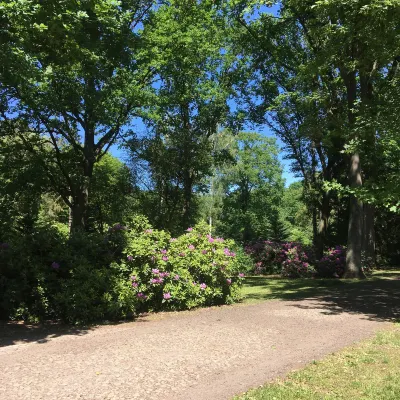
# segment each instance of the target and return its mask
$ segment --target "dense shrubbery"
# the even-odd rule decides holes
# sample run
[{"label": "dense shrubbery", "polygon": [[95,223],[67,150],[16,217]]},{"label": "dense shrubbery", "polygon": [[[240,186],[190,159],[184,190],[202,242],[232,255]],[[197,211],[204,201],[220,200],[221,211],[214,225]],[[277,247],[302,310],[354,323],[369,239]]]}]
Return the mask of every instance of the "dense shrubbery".
[{"label": "dense shrubbery", "polygon": [[204,305],[221,304],[233,302],[239,298],[239,286],[244,275],[238,271],[240,266],[236,259],[236,255],[232,250],[234,243],[220,238],[214,238],[207,234],[207,226],[200,225],[195,228],[189,228],[185,234],[177,238],[172,238],[164,231],[153,230],[149,228],[139,233],[127,232],[128,244],[125,250],[125,259],[121,264],[120,268],[131,272],[131,283],[134,291],[141,304],[141,309],[150,310],[172,309],[176,310],[187,309]]},{"label": "dense shrubbery", "polygon": [[283,243],[268,241],[260,241],[246,247],[246,251],[253,259],[255,264],[254,271],[255,274],[280,274],[285,277],[295,278],[296,277],[307,277],[312,276],[315,272],[313,265],[313,257],[311,249],[299,243],[290,242],[288,243]]},{"label": "dense shrubbery", "polygon": [[194,228],[178,238],[172,238],[164,231],[152,230],[145,218],[135,218],[129,228],[118,224],[109,229],[107,235],[91,234],[73,235],[71,239],[53,227],[41,227],[33,235],[11,240],[8,244],[2,243],[0,251],[0,291],[1,317],[26,320],[59,319],[70,322],[87,322],[102,319],[117,319],[133,316],[137,311],[152,310],[182,310],[204,305],[231,303],[239,298],[239,288],[243,275],[239,271],[240,264],[236,259],[236,255],[232,250],[234,243],[220,238],[213,238],[207,234],[204,225]]},{"label": "dense shrubbery", "polygon": [[319,277],[329,278],[334,277],[338,278],[343,276],[345,270],[346,258],[346,249],[341,246],[336,246],[335,248],[331,248],[327,250],[321,260],[317,261],[316,265],[316,269]]},{"label": "dense shrubbery", "polygon": [[[316,260],[311,247],[303,245],[299,243],[291,242],[282,243],[269,241],[260,241],[247,246],[244,251],[253,259],[254,265],[252,273],[257,274],[280,274],[284,277],[294,278],[299,277],[309,277],[313,276],[323,278],[341,278],[344,274],[346,262],[346,248],[342,246],[338,246],[328,249],[320,260]],[[366,262],[364,263],[363,272],[367,275],[372,271]]]}]

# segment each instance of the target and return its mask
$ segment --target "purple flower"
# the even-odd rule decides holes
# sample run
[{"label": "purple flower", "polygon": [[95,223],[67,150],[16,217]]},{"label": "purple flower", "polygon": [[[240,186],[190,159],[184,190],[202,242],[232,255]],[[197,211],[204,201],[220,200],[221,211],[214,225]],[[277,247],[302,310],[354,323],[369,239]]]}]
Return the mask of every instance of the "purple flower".
[{"label": "purple flower", "polygon": [[131,256],[127,256],[127,260],[131,262],[132,260],[133,262],[133,257]]},{"label": "purple flower", "polygon": [[189,232],[193,231],[193,229],[194,228],[190,227],[188,228],[187,229],[188,233]]},{"label": "purple flower", "polygon": [[157,269],[152,269],[152,273],[155,275],[158,275],[159,274],[159,270]]},{"label": "purple flower", "polygon": [[177,238],[172,238],[171,237],[170,242],[174,242],[177,241]]},{"label": "purple flower", "polygon": [[217,238],[215,240],[218,242],[222,242],[220,243],[224,242],[224,239],[222,238]]},{"label": "purple flower", "polygon": [[228,278],[229,279],[226,279],[227,284],[230,285],[231,285],[232,281],[232,280]]},{"label": "purple flower", "polygon": [[185,257],[186,254],[181,252],[182,253],[179,253],[180,258],[181,257]]},{"label": "purple flower", "polygon": [[224,249],[224,254],[229,256],[230,254],[230,250],[227,248]]},{"label": "purple flower", "polygon": [[138,280],[137,279],[137,278],[134,274],[132,277],[131,275],[131,280],[134,281]]},{"label": "purple flower", "polygon": [[145,230],[145,233],[149,233],[147,234],[153,233],[153,230],[152,229],[149,229]]},{"label": "purple flower", "polygon": [[196,282],[192,282],[192,285],[195,286],[198,284]]},{"label": "purple flower", "polygon": [[180,278],[180,277],[177,273],[174,277],[174,280],[179,280]]},{"label": "purple flower", "polygon": [[201,283],[200,286],[201,289],[204,290],[208,287],[207,286],[205,283]]},{"label": "purple flower", "polygon": [[152,278],[150,281],[151,284],[158,284],[163,283],[164,279],[163,281],[163,278]]},{"label": "purple flower", "polygon": [[57,262],[53,262],[51,265],[52,268],[55,269],[59,269],[60,267],[60,266]]},{"label": "purple flower", "polygon": [[136,287],[138,287],[138,283],[136,282],[132,282],[132,287],[138,288]]},{"label": "purple flower", "polygon": [[204,255],[208,253],[207,250],[203,250],[202,253]]},{"label": "purple flower", "polygon": [[140,292],[138,294],[137,292],[137,297],[144,300],[148,298],[147,297],[144,293]]},{"label": "purple flower", "polygon": [[241,278],[244,278],[245,276],[245,274],[244,273],[240,273],[237,275]]},{"label": "purple flower", "polygon": [[167,277],[171,274],[168,272],[162,272],[158,275],[162,278],[165,277]]},{"label": "purple flower", "polygon": [[163,254],[167,254],[167,250],[166,249],[162,249],[161,252]]},{"label": "purple flower", "polygon": [[114,225],[111,229],[111,230],[116,231],[122,230],[126,230],[128,229],[124,226],[120,224],[118,224]]},{"label": "purple flower", "polygon": [[167,256],[163,256],[162,259],[164,261],[168,261],[168,257]]},{"label": "purple flower", "polygon": [[209,237],[208,241],[210,242],[208,243],[213,243],[214,241],[215,240],[211,237]]},{"label": "purple flower", "polygon": [[190,250],[194,250],[195,248],[195,246],[191,245],[189,245],[188,248]]},{"label": "purple flower", "polygon": [[164,292],[163,297],[166,301],[167,300],[171,299],[171,293],[169,292],[165,293]]}]

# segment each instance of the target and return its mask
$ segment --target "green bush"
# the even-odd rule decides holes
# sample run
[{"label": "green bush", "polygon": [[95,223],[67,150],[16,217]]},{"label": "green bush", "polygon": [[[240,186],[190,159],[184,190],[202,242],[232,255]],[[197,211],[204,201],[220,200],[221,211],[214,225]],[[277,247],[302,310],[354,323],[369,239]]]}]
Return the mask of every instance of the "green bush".
[{"label": "green bush", "polygon": [[112,320],[130,317],[143,310],[181,310],[206,305],[230,303],[239,299],[239,289],[243,276],[239,271],[244,256],[237,257],[232,250],[234,242],[207,236],[207,225],[200,225],[175,239],[164,231],[152,230],[145,218],[137,217],[130,221],[129,228],[120,224],[110,227],[106,236],[94,233],[75,234],[71,237],[57,227],[48,225],[40,227],[31,235],[11,237],[8,243],[2,243],[0,247],[0,316],[4,319],[22,319],[32,321],[51,319],[61,320],[71,323],[84,323],[101,320]]},{"label": "green bush", "polygon": [[181,310],[205,305],[222,304],[230,303],[239,299],[239,288],[244,275],[239,272],[239,263],[236,259],[236,254],[230,250],[234,246],[234,242],[225,240],[221,238],[214,238],[207,234],[207,225],[201,224],[193,228],[189,228],[185,234],[177,238],[172,238],[165,232],[147,228],[142,233],[128,232],[129,237],[125,261],[121,264],[121,268],[131,268],[132,289],[141,303],[141,310]]}]

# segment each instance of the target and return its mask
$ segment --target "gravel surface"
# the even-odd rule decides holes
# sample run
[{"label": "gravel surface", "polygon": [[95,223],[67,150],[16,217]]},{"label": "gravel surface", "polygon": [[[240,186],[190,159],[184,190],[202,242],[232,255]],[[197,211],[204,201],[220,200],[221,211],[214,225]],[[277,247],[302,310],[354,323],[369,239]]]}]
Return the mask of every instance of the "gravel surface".
[{"label": "gravel surface", "polygon": [[87,331],[59,331],[55,334],[44,334],[39,331],[33,336],[11,341],[5,329],[0,335],[0,400],[44,399],[54,400],[71,399],[100,400],[107,399],[128,400],[224,400],[302,366],[311,361],[371,335],[389,324],[360,313],[351,313],[329,307],[321,300],[302,300],[298,301],[270,301],[256,304],[204,309],[189,312],[161,314],[145,317],[135,322],[98,327]]}]

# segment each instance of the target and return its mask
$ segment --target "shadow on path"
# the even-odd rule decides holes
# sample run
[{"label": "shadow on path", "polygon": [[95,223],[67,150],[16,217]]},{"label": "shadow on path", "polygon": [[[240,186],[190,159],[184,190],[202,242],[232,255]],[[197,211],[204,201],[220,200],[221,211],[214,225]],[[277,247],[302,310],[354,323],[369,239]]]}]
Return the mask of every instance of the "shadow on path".
[{"label": "shadow on path", "polygon": [[79,335],[79,336],[87,334],[92,328],[78,328],[56,323],[36,324],[30,324],[0,321],[0,347],[3,347],[17,344],[35,342],[39,344],[43,344],[54,338],[67,335]]},{"label": "shadow on path", "polygon": [[323,314],[338,314],[344,312],[363,314],[367,319],[385,321],[400,321],[400,279],[400,273],[393,273],[381,275],[388,279],[380,279],[381,276],[367,280],[359,281],[321,280],[276,280],[264,278],[248,278],[245,284],[260,287],[260,291],[245,296],[249,299],[255,299],[259,300],[266,299],[297,300],[313,300],[312,305],[299,303],[290,304],[294,307],[320,309]]}]

